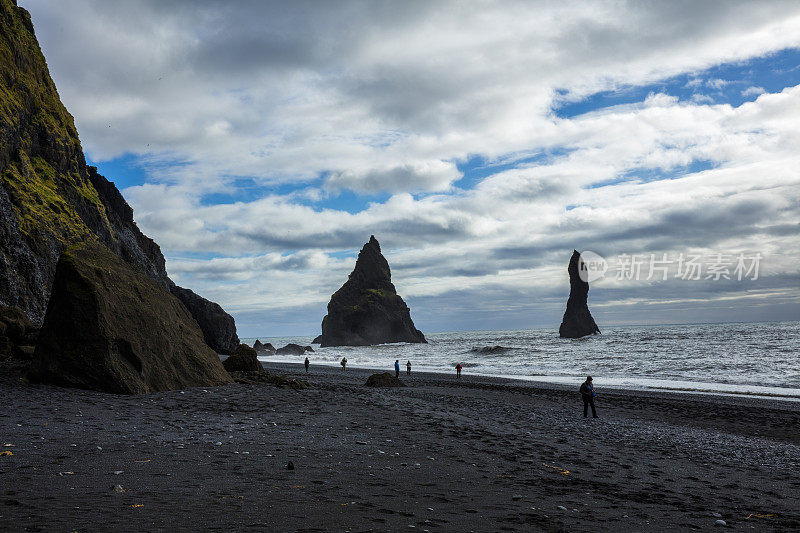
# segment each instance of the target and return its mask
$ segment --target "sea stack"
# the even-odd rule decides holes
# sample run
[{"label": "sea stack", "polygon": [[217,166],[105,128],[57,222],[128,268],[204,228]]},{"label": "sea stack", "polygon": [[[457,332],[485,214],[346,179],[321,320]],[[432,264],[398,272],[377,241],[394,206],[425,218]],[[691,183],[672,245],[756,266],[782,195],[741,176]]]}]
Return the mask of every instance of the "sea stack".
[{"label": "sea stack", "polygon": [[559,331],[560,337],[567,338],[577,338],[592,334],[601,333],[589,311],[587,303],[589,284],[581,278],[580,273],[583,262],[580,253],[575,249],[570,260],[568,268],[570,283],[570,292],[566,308]]},{"label": "sea stack", "polygon": [[321,346],[360,346],[399,342],[422,343],[427,342],[422,332],[416,329],[411,318],[409,309],[392,284],[390,268],[375,237],[371,236],[360,252],[354,269],[350,275],[348,281],[332,296],[328,306],[328,313],[322,321],[322,335],[314,340],[320,342]]}]

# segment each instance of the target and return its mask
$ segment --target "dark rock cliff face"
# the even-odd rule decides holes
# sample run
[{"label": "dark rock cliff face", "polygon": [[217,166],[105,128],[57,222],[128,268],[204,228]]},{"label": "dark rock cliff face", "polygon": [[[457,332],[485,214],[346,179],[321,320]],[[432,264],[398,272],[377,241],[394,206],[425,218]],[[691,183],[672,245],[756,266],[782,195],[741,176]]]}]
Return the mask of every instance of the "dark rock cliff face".
[{"label": "dark rock cliff face", "polygon": [[398,293],[391,281],[391,273],[388,263],[382,254],[378,241],[372,236],[360,251],[355,267],[348,280],[332,297],[328,305],[328,313],[322,323],[322,336],[318,339],[322,346],[361,345],[368,345],[397,342],[426,342],[424,335],[416,329],[410,316],[410,310]]},{"label": "dark rock cliff face", "polygon": [[[158,245],[139,230],[133,219],[133,211],[113,184],[86,164],[73,118],[62,104],[35,36],[29,14],[10,0],[0,0],[0,270],[0,305],[17,306],[24,310],[34,324],[40,325],[44,317],[58,259],[65,247],[73,243],[98,240],[133,266],[167,289],[175,286],[166,274],[164,258]],[[211,346],[222,351],[232,351],[238,345],[233,319],[214,303],[174,288],[202,328]]]},{"label": "dark rock cliff face", "polygon": [[160,284],[137,270],[100,243],[84,243],[69,246],[58,261],[52,293],[43,325],[39,333],[30,376],[32,380],[59,385],[118,393],[142,393],[178,389],[194,386],[214,386],[233,382],[216,353],[205,343],[201,330],[184,305]]},{"label": "dark rock cliff face", "polygon": [[39,329],[34,326],[23,311],[16,307],[6,307],[0,306],[0,362],[12,358],[24,360],[31,359],[38,336]]},{"label": "dark rock cliff face", "polygon": [[239,345],[234,319],[217,304],[205,299],[188,289],[182,288],[173,284],[169,289],[188,309],[199,325],[209,346],[220,353],[229,354],[236,350]]},{"label": "dark rock cliff face", "polygon": [[569,263],[568,270],[570,281],[570,293],[566,308],[559,331],[560,337],[571,338],[577,338],[596,333],[601,333],[589,311],[587,302],[589,287],[589,283],[580,278],[580,271],[582,260],[579,252],[575,249]]}]

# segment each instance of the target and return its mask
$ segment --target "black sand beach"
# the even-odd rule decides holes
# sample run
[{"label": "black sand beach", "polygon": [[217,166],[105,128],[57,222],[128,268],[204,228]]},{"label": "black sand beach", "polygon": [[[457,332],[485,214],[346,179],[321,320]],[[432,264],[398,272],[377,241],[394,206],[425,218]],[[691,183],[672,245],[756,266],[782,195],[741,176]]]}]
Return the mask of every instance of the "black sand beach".
[{"label": "black sand beach", "polygon": [[[122,396],[21,383],[14,367],[0,370],[3,403],[0,419],[0,528],[5,531],[184,530],[360,531],[649,531],[727,528],[783,531],[800,530],[800,402],[747,398],[604,390],[597,379],[599,420],[584,419],[577,389],[466,375],[457,383],[453,376],[417,373],[405,379],[408,388],[375,390],[363,386],[370,371],[312,366],[310,390],[294,391],[265,386],[240,385],[133,396]],[[302,365],[265,365],[287,375],[302,375]]]}]

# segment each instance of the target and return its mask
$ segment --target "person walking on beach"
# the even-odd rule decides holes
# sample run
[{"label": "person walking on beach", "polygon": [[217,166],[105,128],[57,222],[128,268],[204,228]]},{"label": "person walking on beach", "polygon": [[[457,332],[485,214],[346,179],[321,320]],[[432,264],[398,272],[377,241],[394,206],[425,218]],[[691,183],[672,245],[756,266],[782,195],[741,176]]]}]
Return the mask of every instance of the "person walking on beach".
[{"label": "person walking on beach", "polygon": [[592,380],[592,376],[587,376],[586,381],[580,386],[580,392],[583,400],[584,418],[588,417],[588,407],[591,406],[593,418],[598,418],[595,407],[594,400],[596,394],[593,389]]},{"label": "person walking on beach", "polygon": [[406,365],[407,371],[407,375],[410,375],[411,373],[411,365],[410,360],[408,360]]},{"label": "person walking on beach", "polygon": [[396,378],[399,378],[400,370],[399,360],[396,359],[395,363],[394,363],[396,375]]},{"label": "person walking on beach", "polygon": [[459,363],[456,365],[457,379],[461,379],[460,378],[462,367],[462,365]]},{"label": "person walking on beach", "polygon": [[309,372],[310,361],[309,361],[308,357],[306,357],[304,362],[305,370],[306,374],[310,373]]},{"label": "person walking on beach", "polygon": [[347,361],[346,357],[343,357],[340,364],[341,364],[343,372],[346,368]]}]

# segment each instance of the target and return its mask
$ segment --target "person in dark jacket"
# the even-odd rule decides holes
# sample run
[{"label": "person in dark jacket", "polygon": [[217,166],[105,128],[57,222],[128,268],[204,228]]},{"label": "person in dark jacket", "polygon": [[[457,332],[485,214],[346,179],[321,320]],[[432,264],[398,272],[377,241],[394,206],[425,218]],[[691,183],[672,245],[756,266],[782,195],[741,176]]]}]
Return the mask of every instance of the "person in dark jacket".
[{"label": "person in dark jacket", "polygon": [[309,368],[310,362],[308,357],[306,357],[304,363],[306,375],[307,374],[309,373]]},{"label": "person in dark jacket", "polygon": [[592,376],[587,376],[586,380],[580,387],[580,392],[583,400],[584,408],[584,417],[588,417],[588,407],[591,406],[592,412],[594,418],[598,418],[596,411],[594,401],[594,397],[596,394],[593,389],[592,380]]},{"label": "person in dark jacket", "polygon": [[408,360],[406,365],[407,371],[407,375],[410,375],[411,373],[411,365],[410,360]]},{"label": "person in dark jacket", "polygon": [[400,373],[400,369],[399,360],[396,359],[395,363],[394,363],[396,374],[396,378],[399,378]]},{"label": "person in dark jacket", "polygon": [[459,363],[455,366],[457,374],[457,379],[461,379],[460,378],[462,367],[463,366]]}]

